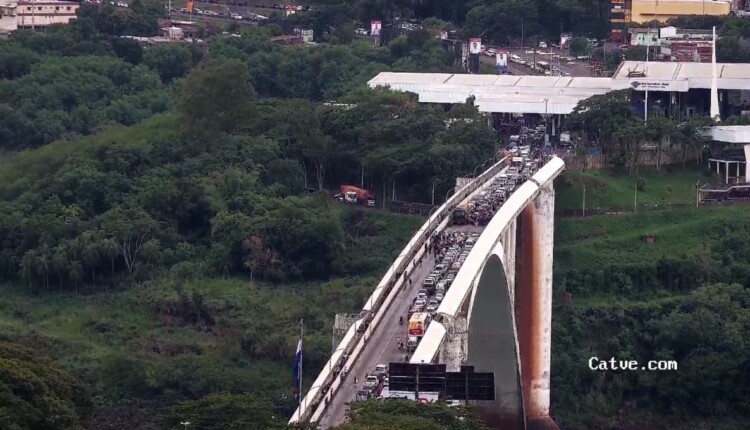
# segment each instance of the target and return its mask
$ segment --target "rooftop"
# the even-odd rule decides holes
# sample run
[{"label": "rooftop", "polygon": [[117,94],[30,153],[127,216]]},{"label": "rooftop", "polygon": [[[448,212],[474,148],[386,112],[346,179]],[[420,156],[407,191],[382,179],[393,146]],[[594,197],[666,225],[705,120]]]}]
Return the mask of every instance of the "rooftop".
[{"label": "rooftop", "polygon": [[[712,64],[708,63],[623,61],[612,78],[613,84],[612,89],[625,89],[634,78],[627,75],[634,71],[643,72],[645,76],[639,77],[639,80],[688,81],[688,88],[711,89]],[[750,64],[742,63],[717,63],[717,79],[719,88],[724,89],[750,90]]]},{"label": "rooftop", "polygon": [[[589,77],[520,76],[511,75],[382,72],[368,82],[369,87],[389,87],[394,90],[418,93],[420,103],[463,103],[472,95],[480,111],[487,112],[569,114],[578,102],[592,96],[622,89],[685,92],[691,89],[710,89],[712,68],[711,63],[693,63],[626,61],[620,65],[613,78]],[[733,89],[750,90],[750,64],[735,64],[717,63],[718,85],[719,89]]]},{"label": "rooftop", "polygon": [[395,90],[418,93],[420,102],[429,103],[463,103],[472,95],[480,111],[489,112],[566,114],[571,112],[578,102],[591,96],[608,92],[611,88],[611,80],[607,78],[586,78],[498,75],[407,73],[383,72],[368,82],[369,87],[387,86]]}]

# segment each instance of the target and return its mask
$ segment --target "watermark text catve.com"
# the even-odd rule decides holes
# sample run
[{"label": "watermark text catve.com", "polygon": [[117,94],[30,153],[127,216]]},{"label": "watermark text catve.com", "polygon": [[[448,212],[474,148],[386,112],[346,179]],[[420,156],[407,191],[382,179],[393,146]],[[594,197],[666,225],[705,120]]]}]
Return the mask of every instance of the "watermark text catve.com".
[{"label": "watermark text catve.com", "polygon": [[591,357],[588,361],[588,365],[591,370],[603,371],[614,370],[642,370],[653,371],[674,370],[678,370],[677,362],[673,360],[651,360],[644,364],[640,363],[635,360],[619,360],[615,358],[611,358],[607,360],[600,359],[597,357]]}]

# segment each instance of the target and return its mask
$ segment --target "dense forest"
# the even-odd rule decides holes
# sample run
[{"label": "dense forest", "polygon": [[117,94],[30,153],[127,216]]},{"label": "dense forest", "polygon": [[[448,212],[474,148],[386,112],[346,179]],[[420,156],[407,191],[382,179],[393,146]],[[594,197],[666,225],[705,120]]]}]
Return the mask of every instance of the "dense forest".
[{"label": "dense forest", "polygon": [[[378,205],[389,199],[429,202],[434,183],[437,203],[449,192],[457,176],[468,175],[494,155],[498,138],[470,102],[450,109],[418,104],[414,96],[365,89],[365,82],[381,71],[453,71],[454,59],[427,30],[396,37],[382,48],[353,38],[354,20],[436,17],[504,42],[517,38],[520,15],[527,34],[554,35],[563,17],[565,30],[603,35],[602,3],[526,1],[450,2],[359,1],[357,7],[335,0],[311,12],[240,30],[243,37],[211,36],[205,45],[143,47],[119,35],[155,35],[163,5],[135,0],[127,11],[82,4],[77,21],[39,33],[17,32],[0,46],[0,331],[0,429],[172,429],[185,419],[203,428],[282,429],[294,408],[291,368],[299,318],[306,320],[305,367],[319,369],[329,355],[333,313],[355,312],[422,219],[343,207],[329,197],[341,183],[361,184],[377,193]],[[574,301],[554,305],[553,411],[565,428],[610,429],[658,425],[689,429],[691,421],[744,429],[748,380],[748,288],[750,244],[742,210],[670,211],[663,215],[562,221],[557,229],[555,284],[558,293],[570,293]],[[659,129],[641,128],[615,96],[592,99],[579,108],[580,129],[621,158],[620,168],[627,168],[634,141],[667,134],[686,149],[702,145],[692,137],[697,123],[686,126],[658,120]],[[473,430],[483,428],[468,411],[398,402],[369,402],[355,407],[346,429],[444,428]],[[586,364],[590,355],[677,359],[681,371],[670,374],[591,373]],[[314,47],[280,47],[267,39],[299,23],[310,23],[327,43]],[[639,237],[657,228],[657,246],[643,249]],[[564,194],[567,184],[562,178],[557,191]],[[736,27],[737,38],[746,36],[744,27]],[[667,234],[664,225],[683,229]]]},{"label": "dense forest", "polygon": [[[0,307],[4,316],[0,324],[2,395],[12,407],[3,414],[2,428],[106,429],[115,428],[170,428],[176,418],[201,422],[201,416],[221,411],[223,428],[280,428],[294,409],[290,368],[297,320],[306,319],[306,367],[319,369],[329,355],[332,312],[354,312],[420,222],[417,218],[346,209],[329,198],[340,183],[363,183],[382,198],[429,202],[432,183],[440,200],[460,175],[466,175],[494,155],[496,137],[473,106],[450,110],[417,104],[413,96],[366,90],[363,84],[379,70],[450,70],[453,60],[429,35],[419,32],[377,49],[366,43],[336,44],[314,48],[284,48],[267,42],[275,27],[251,29],[241,38],[215,36],[207,46],[165,46],[144,49],[116,36],[146,32],[157,14],[135,7],[126,26],[112,9],[84,6],[77,22],[38,34],[18,32],[2,45],[4,109],[14,115],[3,119],[0,167]],[[35,375],[30,386],[24,378]]]},{"label": "dense forest", "polygon": [[[554,412],[567,427],[580,429],[621,428],[707,428],[740,429],[746,427],[750,357],[747,338],[750,331],[750,243],[747,239],[750,226],[745,207],[670,210],[638,215],[596,217],[581,220],[561,219],[556,241],[555,284],[558,299],[564,293],[571,294],[572,302],[558,301],[554,307],[552,392]],[[595,372],[587,368],[590,357],[640,360],[675,360],[679,366],[677,371],[652,372],[634,371]],[[653,237],[653,245],[645,239]],[[557,189],[564,190],[562,182]]]}]

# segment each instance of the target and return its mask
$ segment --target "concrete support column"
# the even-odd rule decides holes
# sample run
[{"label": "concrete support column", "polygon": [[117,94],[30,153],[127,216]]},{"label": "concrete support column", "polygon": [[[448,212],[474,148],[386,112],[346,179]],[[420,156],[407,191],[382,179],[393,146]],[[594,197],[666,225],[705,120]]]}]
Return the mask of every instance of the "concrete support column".
[{"label": "concrete support column", "polygon": [[536,199],[525,208],[521,215],[522,234],[520,283],[517,292],[515,306],[518,325],[524,407],[529,429],[558,428],[549,416],[550,400],[551,334],[553,249],[554,231],[554,190],[551,183],[542,187]]},{"label": "concrete support column", "polygon": [[556,136],[556,125],[557,115],[553,115],[552,118],[552,125],[551,134],[553,137]]},{"label": "concrete support column", "polygon": [[505,258],[505,269],[508,287],[511,303],[514,303],[515,292],[516,258],[517,224],[515,220],[508,224],[508,227],[506,231],[507,236],[507,240],[504,244]]},{"label": "concrete support column", "polygon": [[460,368],[466,361],[468,350],[468,322],[466,318],[458,316],[454,318],[445,318],[441,322],[446,329],[446,337],[441,348],[439,359],[441,363],[446,364],[446,370],[450,372],[459,372]]}]

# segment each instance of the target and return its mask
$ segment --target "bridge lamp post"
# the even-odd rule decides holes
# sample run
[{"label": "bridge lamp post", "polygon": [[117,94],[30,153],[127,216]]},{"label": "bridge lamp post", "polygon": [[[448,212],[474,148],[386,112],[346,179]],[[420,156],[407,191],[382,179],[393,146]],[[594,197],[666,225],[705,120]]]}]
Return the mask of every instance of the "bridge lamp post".
[{"label": "bridge lamp post", "polygon": [[445,203],[446,201],[447,203],[449,194],[455,192],[455,186],[448,190],[448,191],[445,196]]},{"label": "bridge lamp post", "polygon": [[186,422],[181,422],[179,423],[185,427],[186,430],[187,428],[191,423],[188,421],[184,421]]},{"label": "bridge lamp post", "polygon": [[476,173],[477,171],[477,169],[483,168],[485,163],[482,163],[474,168],[473,175],[472,177],[475,178],[477,177]]}]

